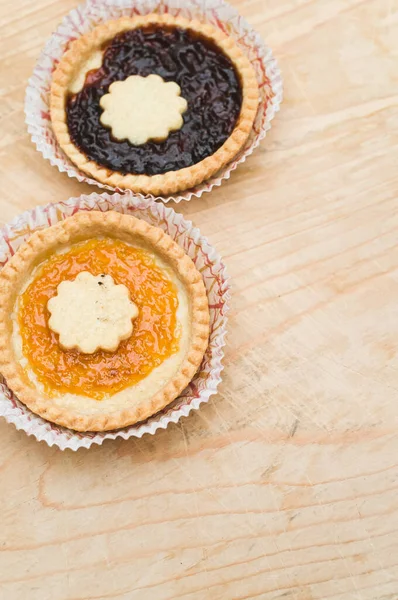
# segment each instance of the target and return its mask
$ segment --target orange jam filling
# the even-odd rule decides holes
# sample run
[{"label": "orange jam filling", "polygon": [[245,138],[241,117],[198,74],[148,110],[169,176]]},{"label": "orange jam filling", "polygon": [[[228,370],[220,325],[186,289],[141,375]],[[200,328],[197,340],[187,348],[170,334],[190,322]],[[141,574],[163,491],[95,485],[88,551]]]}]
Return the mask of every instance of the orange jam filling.
[{"label": "orange jam filling", "polygon": [[[65,253],[54,255],[40,266],[37,274],[21,297],[18,314],[23,353],[39,381],[43,383],[47,393],[62,392],[88,396],[99,400],[137,383],[144,378],[156,367],[178,350],[177,311],[178,305],[177,288],[148,252],[114,239],[93,239],[75,245]],[[132,301],[138,306],[139,314],[133,323],[133,332],[130,338],[122,342],[115,352],[98,351],[91,355],[85,355],[76,350],[63,350],[58,343],[58,336],[48,328],[49,313],[46,304],[57,292],[57,286],[64,280],[72,280],[82,271],[88,271],[94,275],[107,274],[113,277],[115,283],[125,285],[129,290]]]}]

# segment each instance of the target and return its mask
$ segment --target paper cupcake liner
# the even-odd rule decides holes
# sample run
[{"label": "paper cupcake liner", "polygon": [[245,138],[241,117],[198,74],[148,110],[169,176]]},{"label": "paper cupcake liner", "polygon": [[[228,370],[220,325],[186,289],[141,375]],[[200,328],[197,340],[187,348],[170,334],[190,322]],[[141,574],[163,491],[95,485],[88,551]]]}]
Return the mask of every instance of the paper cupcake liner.
[{"label": "paper cupcake liner", "polygon": [[39,441],[43,440],[50,446],[56,445],[62,450],[68,448],[74,450],[82,447],[87,448],[94,444],[101,444],[107,439],[141,437],[146,433],[155,434],[158,429],[165,429],[169,423],[177,423],[181,417],[186,416],[215,394],[221,378],[223,351],[226,328],[229,293],[229,287],[224,264],[216,251],[192,224],[173,210],[159,203],[125,194],[97,194],[93,193],[31,210],[24,213],[0,230],[0,268],[5,265],[21,244],[36,230],[48,227],[80,211],[99,210],[103,212],[113,210],[126,214],[130,214],[164,230],[184,249],[194,262],[198,270],[202,273],[208,296],[210,312],[210,333],[209,344],[202,363],[197,373],[189,385],[176,400],[163,410],[146,421],[116,431],[79,433],[48,422],[32,412],[14,395],[0,376],[0,415],[20,429],[33,436]]},{"label": "paper cupcake liner", "polygon": [[208,22],[221,29],[235,40],[252,62],[256,72],[260,90],[260,103],[251,134],[246,144],[235,159],[209,180],[196,187],[177,195],[153,197],[149,195],[144,198],[179,202],[183,200],[189,200],[194,196],[199,197],[205,192],[209,192],[230,177],[232,171],[248,157],[259,144],[270,128],[273,117],[279,109],[282,98],[282,79],[277,63],[270,50],[263,42],[261,38],[239,14],[234,8],[222,0],[89,0],[68,14],[48,41],[41,54],[27,88],[25,104],[26,122],[33,141],[38,151],[62,172],[81,181],[109,190],[124,191],[98,182],[77,169],[60,148],[52,131],[49,108],[49,95],[53,71],[69,43],[89,31],[98,24],[124,16],[130,16],[155,12],[161,14],[165,13]]}]

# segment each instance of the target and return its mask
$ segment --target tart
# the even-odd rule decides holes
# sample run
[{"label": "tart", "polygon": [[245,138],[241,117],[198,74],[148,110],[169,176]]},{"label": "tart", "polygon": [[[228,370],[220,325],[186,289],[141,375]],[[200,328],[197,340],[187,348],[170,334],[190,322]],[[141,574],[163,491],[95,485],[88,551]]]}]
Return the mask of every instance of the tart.
[{"label": "tart", "polygon": [[35,232],[20,248],[0,272],[0,371],[17,397],[35,413],[56,424],[80,431],[102,431],[120,428],[146,419],[172,402],[190,382],[201,363],[208,344],[209,328],[209,311],[207,297],[202,277],[187,254],[163,231],[131,216],[110,212],[81,212],[49,228]]},{"label": "tart", "polygon": [[73,163],[83,172],[104,184],[145,194],[166,195],[194,187],[209,178],[230,162],[243,147],[251,131],[258,106],[258,86],[253,66],[234,41],[220,30],[208,24],[169,15],[150,14],[145,16],[125,17],[99,25],[89,33],[72,42],[54,72],[51,90],[51,118],[53,130],[62,149]]}]

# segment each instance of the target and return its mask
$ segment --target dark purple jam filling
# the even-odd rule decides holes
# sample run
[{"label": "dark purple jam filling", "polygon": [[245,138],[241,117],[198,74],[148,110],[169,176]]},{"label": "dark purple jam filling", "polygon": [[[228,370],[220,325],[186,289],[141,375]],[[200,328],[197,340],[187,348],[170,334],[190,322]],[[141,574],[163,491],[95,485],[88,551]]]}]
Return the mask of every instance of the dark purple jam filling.
[{"label": "dark purple jam filling", "polygon": [[[149,26],[119,34],[106,46],[102,67],[88,73],[84,88],[76,95],[71,95],[67,102],[67,122],[73,143],[90,159],[100,165],[123,174],[137,174],[156,175],[194,165],[217,151],[232,133],[240,113],[242,99],[241,82],[232,63],[212,41],[187,30],[168,27]],[[180,130],[170,133],[168,138],[161,142],[149,142],[137,147],[126,141],[118,141],[113,138],[110,131],[100,123],[101,110],[99,101],[114,81],[123,80],[132,75],[148,76],[153,73],[160,76],[166,81],[175,81],[181,88],[181,93],[188,103],[188,110],[183,114],[184,124]]]}]

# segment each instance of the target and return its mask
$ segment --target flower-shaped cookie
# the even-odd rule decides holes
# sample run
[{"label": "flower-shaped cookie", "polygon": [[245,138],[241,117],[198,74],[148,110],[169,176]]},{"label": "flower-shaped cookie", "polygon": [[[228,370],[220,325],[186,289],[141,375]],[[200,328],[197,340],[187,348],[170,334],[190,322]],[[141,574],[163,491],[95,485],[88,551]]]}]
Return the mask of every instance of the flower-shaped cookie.
[{"label": "flower-shaped cookie", "polygon": [[171,131],[175,131],[181,128],[183,124],[182,114],[187,110],[187,101],[181,97],[181,90],[178,84],[174,82],[165,82],[160,76],[153,74],[146,77],[132,75],[125,80],[112,83],[109,88],[109,92],[101,97],[100,104],[103,110],[100,120],[103,125],[111,129],[113,137],[120,141],[127,139],[131,144],[141,145],[151,140],[161,141],[166,139]]},{"label": "flower-shaped cookie", "polygon": [[50,329],[59,335],[59,343],[65,350],[76,349],[85,354],[92,354],[100,349],[107,351],[115,351],[122,340],[127,339],[132,334],[133,328],[132,320],[138,316],[138,307],[130,300],[128,288],[123,285],[116,285],[112,277],[104,274],[95,276],[86,271],[79,273],[74,281],[64,281],[57,287],[57,295],[50,299],[47,306],[51,316],[48,323]]}]

